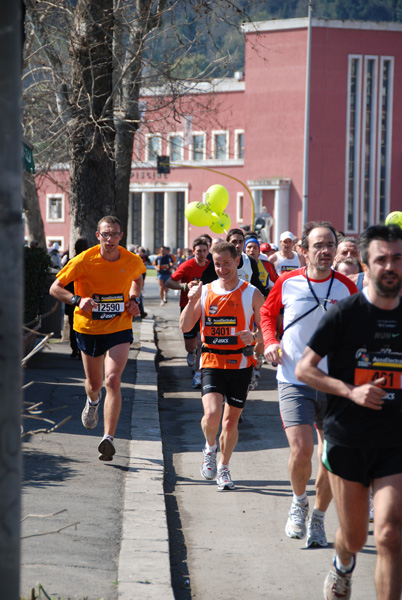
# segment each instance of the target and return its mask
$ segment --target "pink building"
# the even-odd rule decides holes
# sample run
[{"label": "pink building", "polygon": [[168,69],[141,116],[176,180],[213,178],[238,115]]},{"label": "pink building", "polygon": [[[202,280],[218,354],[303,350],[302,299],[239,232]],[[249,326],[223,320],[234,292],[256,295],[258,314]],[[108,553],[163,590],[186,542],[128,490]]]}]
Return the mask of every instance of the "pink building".
[{"label": "pink building", "polygon": [[[236,73],[236,78],[194,85],[180,101],[182,117],[176,122],[169,107],[152,112],[153,131],[142,127],[136,138],[132,171],[128,243],[140,243],[152,250],[164,243],[173,248],[186,246],[205,229],[191,226],[184,217],[185,204],[203,198],[209,186],[218,182],[229,190],[230,200],[227,210],[233,228],[252,224],[253,203],[255,216],[264,218],[263,238],[277,243],[281,232],[289,229],[300,236],[304,220],[330,220],[336,228],[350,235],[357,235],[368,225],[382,221],[389,212],[402,209],[402,113],[397,107],[402,105],[402,25],[395,23],[348,22],[313,19],[311,25],[311,62],[308,70],[308,18],[261,22],[244,26],[246,37],[245,73]],[[47,238],[67,243],[69,234],[68,195],[65,186],[61,191],[55,182],[66,184],[66,173],[52,171],[39,189]],[[154,111],[161,94],[153,91],[143,98],[143,114]],[[170,155],[170,175],[157,175],[156,155]],[[305,153],[306,91],[308,79],[310,83],[308,154]]]}]

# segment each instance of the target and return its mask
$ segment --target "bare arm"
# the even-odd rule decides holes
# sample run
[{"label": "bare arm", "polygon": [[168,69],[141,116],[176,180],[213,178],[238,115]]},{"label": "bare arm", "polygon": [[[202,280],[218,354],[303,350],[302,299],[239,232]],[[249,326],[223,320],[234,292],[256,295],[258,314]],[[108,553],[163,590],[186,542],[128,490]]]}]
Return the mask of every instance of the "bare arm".
[{"label": "bare arm", "polygon": [[297,378],[311,387],[323,392],[347,398],[359,405],[375,410],[381,410],[384,400],[382,399],[386,394],[385,390],[379,387],[386,382],[385,378],[381,378],[369,383],[357,386],[343,382],[343,381],[332,377],[320,370],[317,366],[322,358],[307,346],[301,358],[296,367],[295,373]]},{"label": "bare arm", "polygon": [[176,281],[171,278],[169,278],[165,284],[168,288],[176,290],[181,290],[183,289],[183,285],[179,282],[182,280]]},{"label": "bare arm", "polygon": [[[50,288],[49,293],[58,300],[62,302],[67,304],[71,304],[71,299],[73,295],[70,291],[66,290],[59,280],[56,278]],[[97,305],[93,299],[88,297],[89,298],[81,298],[78,306],[82,311],[90,313]]]},{"label": "bare arm", "polygon": [[201,296],[202,284],[201,282],[196,285],[193,285],[190,290],[188,296],[188,302],[181,314],[179,322],[180,329],[184,332],[190,331],[201,317],[202,312],[201,307]]}]

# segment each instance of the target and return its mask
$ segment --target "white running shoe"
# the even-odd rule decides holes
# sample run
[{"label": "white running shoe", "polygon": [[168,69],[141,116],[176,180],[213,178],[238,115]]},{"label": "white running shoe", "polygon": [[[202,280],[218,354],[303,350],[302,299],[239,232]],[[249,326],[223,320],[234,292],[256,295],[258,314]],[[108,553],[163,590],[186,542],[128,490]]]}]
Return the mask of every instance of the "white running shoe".
[{"label": "white running shoe", "polygon": [[308,523],[307,530],[307,536],[306,547],[328,547],[325,530],[324,523],[324,519],[319,518],[312,513]]},{"label": "white running shoe", "polygon": [[193,367],[195,363],[195,352],[188,352],[186,357],[187,363],[189,367]]},{"label": "white running shoe", "polygon": [[218,491],[231,490],[235,489],[235,485],[231,479],[230,472],[228,467],[223,467],[217,470],[217,477]]},{"label": "white running shoe", "polygon": [[204,446],[203,453],[203,462],[200,471],[203,478],[207,480],[211,480],[215,479],[217,472],[217,452],[216,450],[212,452],[208,453]]},{"label": "white running shoe", "polygon": [[351,597],[351,579],[354,567],[352,569],[349,573],[343,573],[338,570],[335,565],[335,561],[325,580],[324,587],[324,596],[325,600],[340,600],[338,599],[349,600]]},{"label": "white running shoe", "polygon": [[288,515],[288,518],[285,529],[286,535],[291,538],[298,539],[303,539],[306,535],[307,530],[306,527],[306,522],[308,515],[309,506],[308,503],[303,506],[294,502],[293,501]]},{"label": "white running shoe", "polygon": [[164,301],[162,300],[161,299],[160,306],[164,306]]},{"label": "white running shoe", "polygon": [[98,400],[98,405],[93,405],[89,404],[89,401],[87,397],[85,406],[82,412],[81,418],[83,426],[88,429],[93,429],[97,426],[98,422],[98,412],[100,401],[100,394]]},{"label": "white running shoe", "polygon": [[197,371],[196,371],[193,378],[192,383],[192,388],[195,389],[200,389],[201,387],[201,372]]}]

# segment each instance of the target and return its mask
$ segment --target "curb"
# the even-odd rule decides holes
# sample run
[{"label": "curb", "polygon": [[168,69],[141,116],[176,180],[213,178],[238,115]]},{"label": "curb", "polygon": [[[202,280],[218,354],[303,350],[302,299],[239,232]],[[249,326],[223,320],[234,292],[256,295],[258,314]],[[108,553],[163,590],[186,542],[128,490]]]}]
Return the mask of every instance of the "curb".
[{"label": "curb", "polygon": [[118,600],[132,600],[137,597],[143,600],[175,600],[171,584],[168,529],[163,485],[164,475],[164,465],[158,407],[157,376],[155,366],[156,350],[154,340],[154,320],[144,319],[140,326],[140,347],[137,359],[137,374],[131,424],[131,440],[129,446],[129,464],[125,487],[125,494],[122,518],[122,532],[118,571]]}]

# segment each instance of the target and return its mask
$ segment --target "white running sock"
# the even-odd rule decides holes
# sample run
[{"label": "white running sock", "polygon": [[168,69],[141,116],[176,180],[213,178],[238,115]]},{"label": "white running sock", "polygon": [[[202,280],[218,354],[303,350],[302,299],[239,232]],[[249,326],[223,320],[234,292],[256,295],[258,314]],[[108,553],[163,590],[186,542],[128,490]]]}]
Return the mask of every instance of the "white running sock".
[{"label": "white running sock", "polygon": [[293,502],[300,505],[305,505],[308,503],[308,499],[306,493],[303,493],[305,494],[299,496],[294,493],[293,494]]},{"label": "white running sock", "polygon": [[311,518],[315,517],[321,520],[324,520],[325,516],[325,512],[323,511],[318,510],[315,506],[314,508],[311,517]]},{"label": "white running sock", "polygon": [[208,442],[206,440],[205,447],[205,451],[206,449],[207,453],[216,452],[217,450],[217,443],[215,442],[216,443],[212,446],[209,446]]},{"label": "white running sock", "polygon": [[96,402],[93,402],[87,395],[87,400],[89,404],[89,405],[93,406],[97,406],[99,404],[100,400],[99,396]]},{"label": "white running sock", "polygon": [[343,565],[340,560],[338,556],[339,555],[336,555],[335,560],[335,565],[337,570],[344,574],[349,573],[353,570],[354,564],[354,557],[352,556],[348,564],[349,565]]},{"label": "white running sock", "polygon": [[217,469],[218,469],[218,471],[224,468],[228,468],[230,466],[228,465],[224,465],[219,461]]}]

